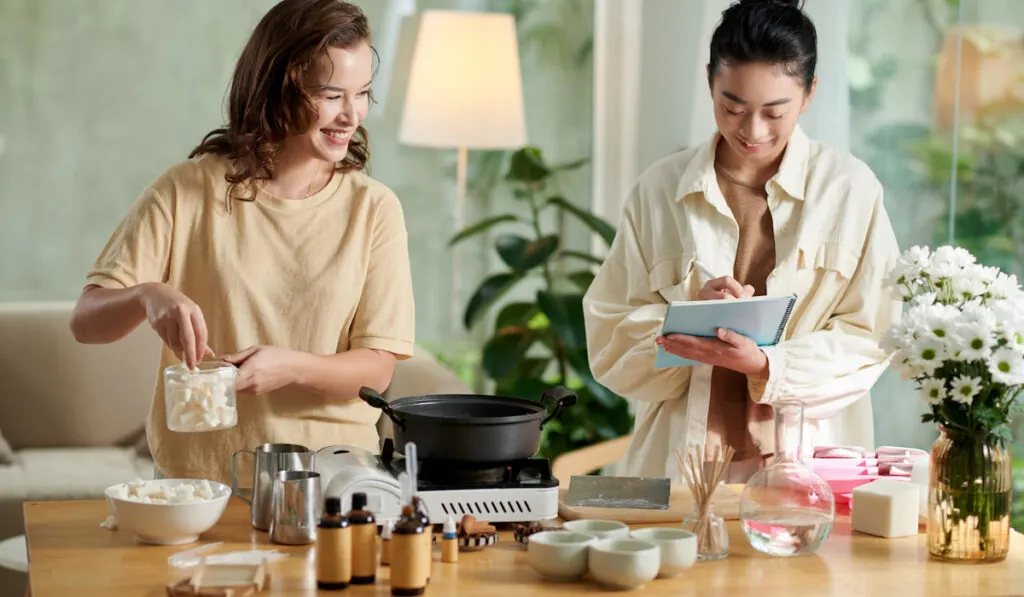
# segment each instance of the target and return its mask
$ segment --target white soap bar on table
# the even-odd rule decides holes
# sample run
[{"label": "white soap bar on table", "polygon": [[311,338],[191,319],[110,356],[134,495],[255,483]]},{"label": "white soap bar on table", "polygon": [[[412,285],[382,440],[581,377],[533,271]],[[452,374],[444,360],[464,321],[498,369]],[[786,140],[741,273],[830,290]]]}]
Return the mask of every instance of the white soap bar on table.
[{"label": "white soap bar on table", "polygon": [[852,528],[856,531],[881,537],[890,538],[918,535],[920,494],[918,485],[909,482],[886,479],[879,479],[870,483],[856,487],[852,495]]}]

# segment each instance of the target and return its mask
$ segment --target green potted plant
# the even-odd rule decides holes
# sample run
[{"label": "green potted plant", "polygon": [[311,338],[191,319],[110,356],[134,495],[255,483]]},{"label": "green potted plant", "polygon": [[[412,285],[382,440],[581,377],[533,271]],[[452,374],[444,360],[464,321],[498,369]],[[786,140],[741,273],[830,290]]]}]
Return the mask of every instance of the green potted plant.
[{"label": "green potted plant", "polygon": [[[504,179],[523,208],[519,213],[505,213],[486,218],[458,232],[449,242],[450,246],[495,230],[494,248],[506,269],[487,276],[476,288],[465,307],[463,323],[468,330],[482,324],[493,314],[493,329],[482,347],[481,369],[493,383],[497,394],[537,399],[546,388],[561,384],[577,392],[577,405],[562,412],[557,419],[545,426],[540,455],[550,458],[571,450],[630,433],[633,421],[625,400],[598,383],[592,376],[588,363],[582,299],[602,259],[585,252],[564,248],[564,229],[545,230],[543,216],[550,210],[558,211],[557,222],[571,216],[610,245],[615,235],[614,227],[603,219],[569,201],[557,191],[559,174],[581,167],[587,160],[558,165],[547,165],[539,148],[528,146],[511,153]],[[539,287],[529,300],[503,301],[514,288],[539,280]]]}]

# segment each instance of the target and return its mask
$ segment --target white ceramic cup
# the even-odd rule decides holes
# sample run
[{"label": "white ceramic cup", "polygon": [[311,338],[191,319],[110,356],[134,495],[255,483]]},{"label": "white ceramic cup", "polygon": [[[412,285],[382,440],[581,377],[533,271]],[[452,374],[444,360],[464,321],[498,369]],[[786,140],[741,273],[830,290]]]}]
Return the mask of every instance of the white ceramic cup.
[{"label": "white ceramic cup", "polygon": [[599,583],[612,589],[635,589],[643,586],[658,576],[660,565],[660,548],[652,542],[635,539],[603,539],[595,542],[589,546],[588,563],[590,575]]},{"label": "white ceramic cup", "polygon": [[618,521],[591,519],[583,519],[564,522],[563,527],[564,529],[597,537],[598,539],[628,538],[629,534],[629,527],[624,523]]},{"label": "white ceramic cup", "polygon": [[588,571],[588,547],[598,539],[590,535],[564,530],[553,530],[535,533],[530,536],[527,548],[529,565],[545,579],[562,582],[574,581],[582,577]]},{"label": "white ceramic cup", "polygon": [[634,530],[630,533],[632,538],[652,543],[658,545],[660,552],[660,560],[659,577],[664,578],[676,576],[695,564],[697,556],[697,539],[695,534],[684,529],[664,527],[652,527]]}]

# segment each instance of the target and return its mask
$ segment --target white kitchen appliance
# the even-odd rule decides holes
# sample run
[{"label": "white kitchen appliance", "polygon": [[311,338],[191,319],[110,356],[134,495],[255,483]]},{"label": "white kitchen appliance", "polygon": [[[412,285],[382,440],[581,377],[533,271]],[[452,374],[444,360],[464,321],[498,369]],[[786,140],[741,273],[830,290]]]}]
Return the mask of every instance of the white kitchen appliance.
[{"label": "white kitchen appliance", "polygon": [[[416,494],[422,501],[432,524],[443,524],[450,516],[457,521],[467,514],[482,522],[523,522],[554,519],[558,514],[558,481],[551,474],[549,460],[533,458],[485,468],[454,462],[437,463],[420,462]],[[315,470],[321,474],[321,497],[336,496],[341,498],[343,512],[350,510],[352,493],[362,492],[368,496],[367,508],[375,514],[378,520],[396,519],[400,516],[401,505],[398,475],[405,470],[403,458],[395,453],[393,443],[388,439],[380,456],[351,446],[330,446],[318,451],[315,458]]]}]

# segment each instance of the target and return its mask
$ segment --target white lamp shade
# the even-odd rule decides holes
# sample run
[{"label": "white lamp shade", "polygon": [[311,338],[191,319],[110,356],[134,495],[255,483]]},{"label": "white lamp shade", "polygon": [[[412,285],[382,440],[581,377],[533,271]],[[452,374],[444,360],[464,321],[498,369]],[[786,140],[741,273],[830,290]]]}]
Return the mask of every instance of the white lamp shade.
[{"label": "white lamp shade", "polygon": [[440,148],[495,149],[520,147],[527,143],[520,65],[514,19],[508,14],[453,11],[425,11],[421,17],[398,139],[404,144]]}]

